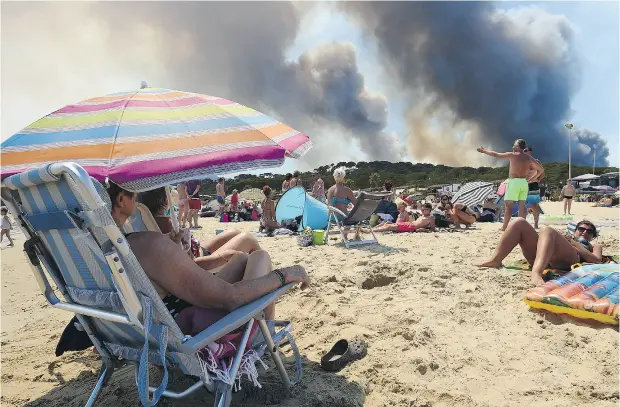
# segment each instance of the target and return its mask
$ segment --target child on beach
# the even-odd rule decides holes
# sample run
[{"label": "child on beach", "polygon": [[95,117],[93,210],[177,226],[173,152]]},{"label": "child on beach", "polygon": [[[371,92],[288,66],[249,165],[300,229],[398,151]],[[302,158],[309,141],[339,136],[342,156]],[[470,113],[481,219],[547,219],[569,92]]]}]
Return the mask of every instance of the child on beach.
[{"label": "child on beach", "polygon": [[527,147],[524,139],[517,139],[514,144],[512,152],[500,153],[487,150],[482,147],[477,148],[478,152],[497,158],[505,159],[509,160],[509,178],[506,192],[504,196],[506,207],[503,226],[501,230],[505,231],[511,217],[515,201],[518,202],[518,208],[519,217],[525,218],[527,214],[526,209],[526,201],[528,193],[528,182],[527,175],[529,171],[535,171],[541,174],[544,170],[541,164],[531,156],[522,151]]},{"label": "child on beach", "polygon": [[10,231],[12,228],[8,214],[8,209],[4,207],[0,209],[1,217],[1,225],[0,242],[2,241],[5,235],[6,235],[9,241],[8,247],[13,247],[14,243],[10,235]]}]

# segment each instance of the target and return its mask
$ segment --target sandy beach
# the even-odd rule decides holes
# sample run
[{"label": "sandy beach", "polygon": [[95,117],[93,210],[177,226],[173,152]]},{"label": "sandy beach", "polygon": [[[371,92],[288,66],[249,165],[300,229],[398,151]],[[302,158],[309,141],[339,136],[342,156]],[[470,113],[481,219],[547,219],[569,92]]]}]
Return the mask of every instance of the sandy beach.
[{"label": "sandy beach", "polygon": [[[619,401],[618,330],[613,327],[533,311],[521,300],[530,286],[529,272],[500,269],[479,270],[472,264],[489,255],[499,239],[500,224],[476,224],[472,231],[379,235],[380,245],[347,250],[332,240],[328,246],[300,248],[294,237],[259,238],[261,245],[271,253],[275,267],[296,264],[306,267],[314,285],[304,292],[297,289],[280,300],[277,307],[278,318],[292,320],[296,340],[304,359],[302,383],[286,398],[276,391],[279,385],[273,368],[259,378],[265,389],[240,394],[234,399],[237,406],[394,406],[436,407],[443,406],[617,406]],[[20,248],[25,238],[18,234],[15,248],[2,248],[2,325],[1,344],[2,378],[2,406],[83,406],[95,382],[99,362],[92,350],[69,353],[57,359],[54,352],[59,336],[72,315],[47,306]],[[339,339],[361,337],[369,343],[368,356],[335,374],[320,370],[320,357]],[[98,407],[139,407],[132,368],[117,372],[98,400]],[[618,254],[618,208],[592,208],[590,203],[574,203],[574,215],[595,221],[614,217],[615,226],[604,227],[598,240],[604,247],[604,254]],[[241,228],[253,231],[259,226],[254,222],[220,224],[211,219],[201,219],[202,229],[195,234],[205,236],[213,234],[215,229]],[[203,393],[184,401],[161,400],[160,406],[210,406],[208,393]],[[561,214],[561,203],[542,203],[547,214]],[[506,261],[522,258],[517,248]]]}]

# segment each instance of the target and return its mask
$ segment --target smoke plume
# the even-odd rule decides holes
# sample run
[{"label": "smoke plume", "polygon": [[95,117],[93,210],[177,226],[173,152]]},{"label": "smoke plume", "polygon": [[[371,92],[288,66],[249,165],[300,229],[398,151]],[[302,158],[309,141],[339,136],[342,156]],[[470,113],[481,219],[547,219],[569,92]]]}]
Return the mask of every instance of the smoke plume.
[{"label": "smoke plume", "polygon": [[[523,7],[501,12],[490,2],[342,2],[339,6],[350,14],[365,31],[376,38],[385,61],[386,70],[395,74],[399,84],[409,95],[412,108],[408,111],[410,152],[417,158],[424,157],[440,163],[463,164],[470,160],[457,154],[454,147],[473,148],[479,143],[501,151],[509,149],[516,138],[524,138],[533,146],[536,156],[544,161],[566,161],[568,154],[568,132],[563,125],[570,117],[570,99],[579,86],[580,68],[573,45],[573,30],[565,16],[550,15],[536,7]],[[573,163],[587,165],[592,163],[589,147],[596,146],[598,163],[606,164],[609,153],[606,142],[585,128],[574,141],[578,148],[573,149]],[[447,112],[454,114],[453,122],[437,122],[436,117]],[[452,145],[452,150],[438,147]]]},{"label": "smoke plume", "polygon": [[[58,78],[69,76],[66,72],[49,73],[59,65],[72,66],[72,76],[89,78],[94,93],[98,81],[127,76],[136,77],[132,85],[137,87],[141,79],[147,79],[151,86],[177,89],[225,97],[267,113],[311,136],[316,146],[305,158],[310,163],[338,161],[353,139],[368,159],[400,159],[397,137],[383,131],[387,121],[387,101],[384,96],[367,90],[357,64],[354,45],[346,43],[323,44],[306,52],[296,61],[286,61],[285,53],[297,36],[302,14],[308,7],[297,8],[290,2],[126,2],[70,3],[3,3],[3,29],[25,42],[32,38],[32,52],[26,53],[17,49],[14,53],[3,55],[14,75],[12,82],[19,83],[19,75],[25,80],[41,75],[49,75],[45,87],[63,87]],[[44,67],[28,59],[34,54],[39,61],[46,59],[46,51],[52,62]],[[104,78],[95,77],[98,70]]]}]

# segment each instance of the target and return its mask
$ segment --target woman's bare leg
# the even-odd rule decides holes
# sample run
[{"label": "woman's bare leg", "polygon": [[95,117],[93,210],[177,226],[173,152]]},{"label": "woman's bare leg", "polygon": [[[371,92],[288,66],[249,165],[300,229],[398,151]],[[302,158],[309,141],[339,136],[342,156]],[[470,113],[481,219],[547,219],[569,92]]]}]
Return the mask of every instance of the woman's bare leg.
[{"label": "woman's bare leg", "polygon": [[[263,250],[256,250],[248,256],[247,262],[244,275],[242,280],[249,280],[261,277],[267,275],[273,271],[272,264],[269,254]],[[265,308],[265,320],[275,320],[275,303],[272,303]]]},{"label": "woman's bare leg", "polygon": [[233,283],[240,281],[243,279],[247,264],[249,259],[249,255],[242,253],[237,253],[233,255],[227,263],[219,267],[209,270],[210,271],[220,278],[232,284]]},{"label": "woman's bare leg", "polygon": [[519,218],[512,222],[501,236],[498,244],[491,258],[481,263],[477,264],[478,267],[501,267],[503,261],[517,245],[520,245],[524,256],[530,264],[533,264],[536,258],[538,237],[533,227],[523,218]]},{"label": "woman's bare leg", "polygon": [[207,238],[201,241],[200,244],[202,248],[210,253],[212,253],[236,236],[238,235],[243,231],[234,229],[236,230],[229,230],[212,237]]},{"label": "woman's bare leg", "polygon": [[219,252],[224,251],[233,250],[250,254],[253,252],[261,249],[257,239],[252,235],[246,232],[239,232],[222,245],[214,249],[212,245],[207,248],[211,254],[215,254]]},{"label": "woman's bare leg", "polygon": [[567,199],[566,202],[567,200],[567,205],[568,215],[572,214],[571,213],[571,209],[572,199]]},{"label": "woman's bare leg", "polygon": [[532,267],[532,283],[538,285],[543,283],[543,272],[549,263],[560,268],[569,267],[579,261],[579,256],[576,250],[567,239],[554,229],[548,226],[543,226],[540,231],[536,251],[537,255]]}]

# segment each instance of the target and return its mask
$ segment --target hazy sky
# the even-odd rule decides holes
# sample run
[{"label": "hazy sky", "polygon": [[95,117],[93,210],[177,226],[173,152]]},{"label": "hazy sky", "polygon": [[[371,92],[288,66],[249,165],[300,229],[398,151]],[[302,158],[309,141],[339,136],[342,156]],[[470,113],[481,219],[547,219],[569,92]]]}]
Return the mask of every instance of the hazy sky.
[{"label": "hazy sky", "polygon": [[[285,3],[271,4],[263,19],[273,18],[280,32],[266,28],[275,24],[264,21],[251,27],[252,20],[261,20],[260,15],[239,24],[247,28],[244,35],[251,38],[252,30],[264,36],[266,57],[257,52],[249,61],[243,60],[244,52],[226,50],[226,44],[232,48],[247,46],[248,42],[231,39],[236,31],[225,32],[206,45],[196,40],[212,37],[226,27],[210,32],[205,28],[201,35],[193,34],[190,21],[185,31],[178,29],[188,17],[180,14],[178,27],[163,18],[161,27],[156,25],[158,15],[166,15],[165,6],[153,12],[136,11],[131,3],[96,5],[79,2],[66,3],[2,2],[1,135],[3,141],[38,118],[68,104],[92,97],[137,88],[141,80],[147,80],[151,86],[209,93],[251,105],[307,132],[316,143],[315,151],[302,163],[289,162],[277,172],[310,168],[339,161],[400,158],[413,161],[480,166],[490,162],[473,151],[479,142],[488,142],[495,149],[509,148],[505,140],[481,134],[494,127],[473,126],[471,116],[444,114],[446,109],[434,111],[423,129],[411,117],[420,98],[413,97],[413,90],[406,92],[395,78],[396,59],[390,60],[385,52],[386,44],[374,38],[371,23],[364,21],[366,9],[352,10],[326,3],[288,8]],[[609,149],[608,162],[619,165],[619,8],[617,2],[593,2],[503,2],[494,4],[499,18],[504,14],[521,25],[531,24],[534,38],[537,30],[536,19],[546,18],[558,25],[560,37],[566,36],[565,25],[571,38],[559,38],[557,44],[569,44],[571,59],[565,63],[579,63],[579,82],[567,101],[574,126],[599,134]],[[238,79],[246,72],[255,72],[262,63],[268,67],[284,51],[282,66],[272,68],[290,74],[297,92],[293,103],[269,89],[264,74],[254,81]],[[335,82],[334,72],[346,74],[347,89],[341,89]],[[306,72],[305,66],[324,74],[318,79],[314,76],[300,79]],[[220,67],[208,58],[231,58]],[[528,13],[516,12],[535,5],[536,11]],[[341,44],[328,49],[320,46],[333,42]],[[452,155],[440,155],[437,150],[452,150]],[[353,122],[363,111],[362,125]],[[157,3],[141,3],[141,10],[150,4],[155,9]],[[408,77],[401,69],[400,84]],[[205,51],[205,61],[195,59]],[[202,4],[200,8],[217,6]],[[447,102],[443,107],[456,106]]]}]

